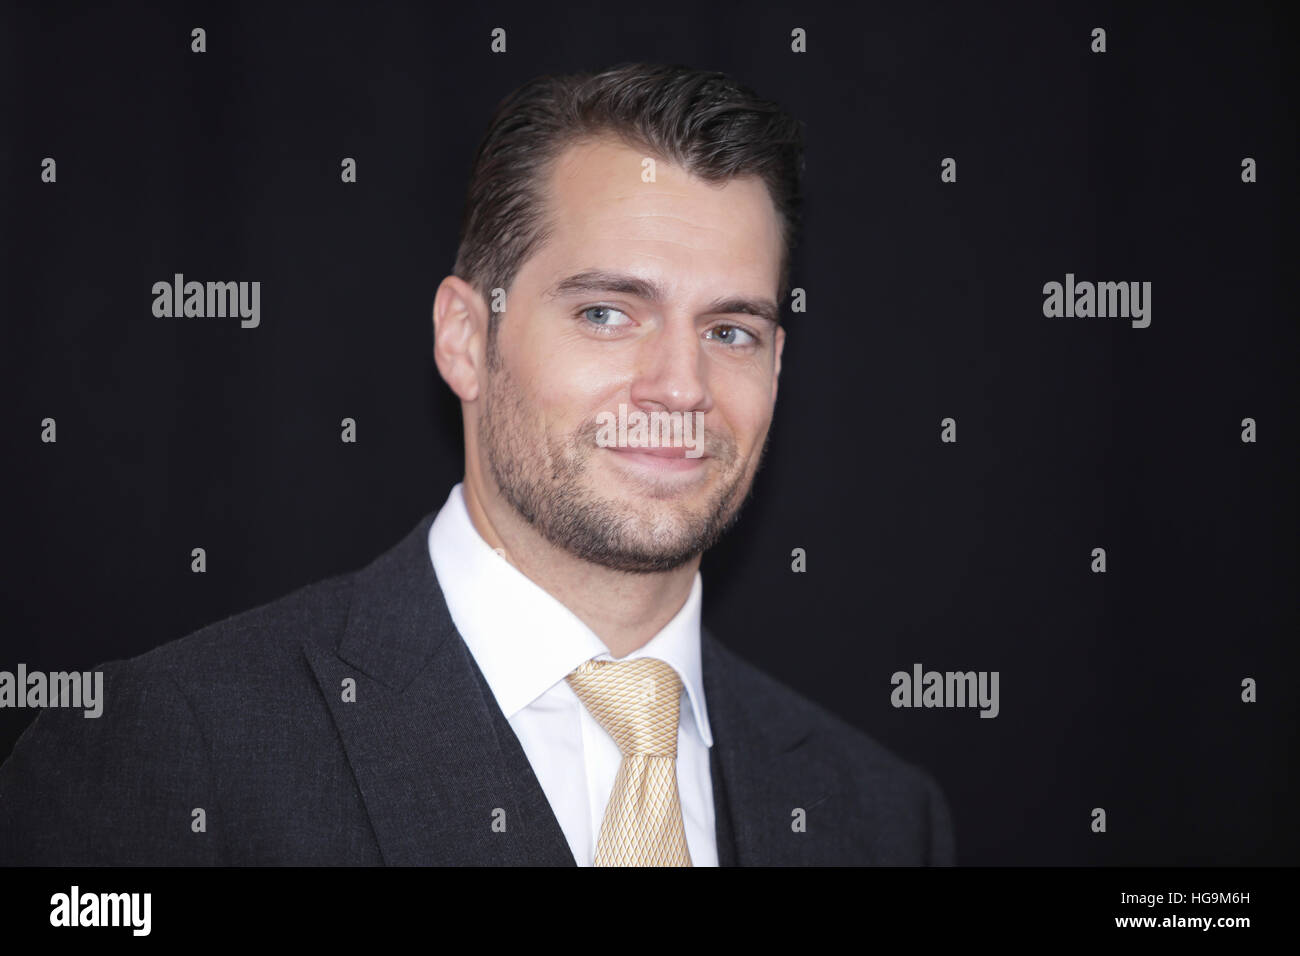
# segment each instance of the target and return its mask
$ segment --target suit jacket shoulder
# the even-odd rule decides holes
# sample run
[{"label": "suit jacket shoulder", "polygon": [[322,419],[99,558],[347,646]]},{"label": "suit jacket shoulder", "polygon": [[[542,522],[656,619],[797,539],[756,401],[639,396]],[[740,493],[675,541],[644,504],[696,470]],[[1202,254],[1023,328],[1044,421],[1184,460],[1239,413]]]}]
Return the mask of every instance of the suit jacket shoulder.
[{"label": "suit jacket shoulder", "polygon": [[[725,730],[715,730],[715,743],[724,755],[737,748],[746,759],[723,773],[749,789],[775,831],[759,840],[770,847],[770,856],[759,862],[852,865],[950,865],[955,863],[955,842],[950,809],[942,790],[930,774],[894,754],[875,739],[732,652],[706,631],[702,647],[711,724],[718,713],[732,740],[718,739]],[[754,775],[745,767],[766,768]],[[801,815],[803,831],[794,827]]]},{"label": "suit jacket shoulder", "polygon": [[[88,719],[81,710],[45,709],[29,725],[0,769],[0,865],[221,865],[241,857],[228,841],[265,848],[294,839],[282,830],[285,818],[269,819],[264,807],[268,802],[285,808],[320,798],[304,759],[311,757],[309,741],[335,738],[303,650],[304,642],[336,643],[346,618],[352,576],[342,575],[308,585],[267,604],[236,614],[133,658],[107,661],[92,669],[103,673],[103,713]],[[318,755],[327,759],[338,747],[325,746]]]}]

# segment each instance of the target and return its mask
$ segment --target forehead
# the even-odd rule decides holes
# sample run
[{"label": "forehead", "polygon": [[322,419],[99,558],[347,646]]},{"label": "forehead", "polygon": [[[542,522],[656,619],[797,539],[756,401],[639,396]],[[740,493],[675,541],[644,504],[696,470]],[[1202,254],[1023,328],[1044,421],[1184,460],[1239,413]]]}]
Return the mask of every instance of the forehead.
[{"label": "forehead", "polygon": [[[550,274],[587,268],[610,268],[635,272],[684,290],[724,282],[728,293],[775,295],[782,249],[780,220],[765,183],[757,176],[736,177],[723,183],[708,183],[667,160],[649,155],[618,140],[606,138],[578,142],[567,147],[550,167],[545,194],[550,237],[535,259],[538,270]],[[654,158],[654,182],[644,181],[645,159]]]}]

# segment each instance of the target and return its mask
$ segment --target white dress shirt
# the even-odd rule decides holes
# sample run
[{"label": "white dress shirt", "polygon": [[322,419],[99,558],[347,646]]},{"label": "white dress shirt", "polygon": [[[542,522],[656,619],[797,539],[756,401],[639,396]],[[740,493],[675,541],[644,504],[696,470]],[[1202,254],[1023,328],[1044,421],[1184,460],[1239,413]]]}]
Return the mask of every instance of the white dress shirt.
[{"label": "white dress shirt", "polygon": [[[460,484],[456,485],[431,525],[428,542],[431,560],[452,619],[515,733],[579,865],[592,866],[602,821],[622,757],[617,745],[581,703],[564,678],[587,659],[613,660],[606,646],[575,614],[491,548],[472,524]],[[701,576],[697,573],[689,596],[682,608],[649,642],[623,659],[653,657],[672,665],[683,683],[678,732],[677,779],[688,848],[694,866],[718,866],[709,750],[712,744],[703,690],[700,645]]]}]

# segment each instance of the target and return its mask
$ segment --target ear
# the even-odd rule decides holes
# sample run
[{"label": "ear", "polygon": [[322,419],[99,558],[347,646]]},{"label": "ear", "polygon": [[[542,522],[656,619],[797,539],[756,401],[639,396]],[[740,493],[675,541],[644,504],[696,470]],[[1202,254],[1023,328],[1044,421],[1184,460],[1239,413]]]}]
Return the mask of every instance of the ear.
[{"label": "ear", "polygon": [[473,287],[457,276],[449,275],[443,279],[437,290],[433,304],[434,358],[441,376],[462,401],[469,402],[476,400],[480,387],[480,373],[485,370],[485,341],[487,317],[487,305]]}]

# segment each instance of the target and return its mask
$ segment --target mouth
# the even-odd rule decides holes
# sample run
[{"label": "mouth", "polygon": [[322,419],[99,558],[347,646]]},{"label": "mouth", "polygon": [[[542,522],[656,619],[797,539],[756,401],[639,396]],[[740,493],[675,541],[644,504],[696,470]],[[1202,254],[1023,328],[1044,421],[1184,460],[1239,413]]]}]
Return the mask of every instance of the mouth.
[{"label": "mouth", "polygon": [[687,457],[687,452],[693,450],[683,447],[650,447],[646,448],[626,447],[613,447],[605,449],[618,455],[618,460],[631,467],[656,472],[689,472],[701,469],[710,457],[706,452],[696,457]]}]

